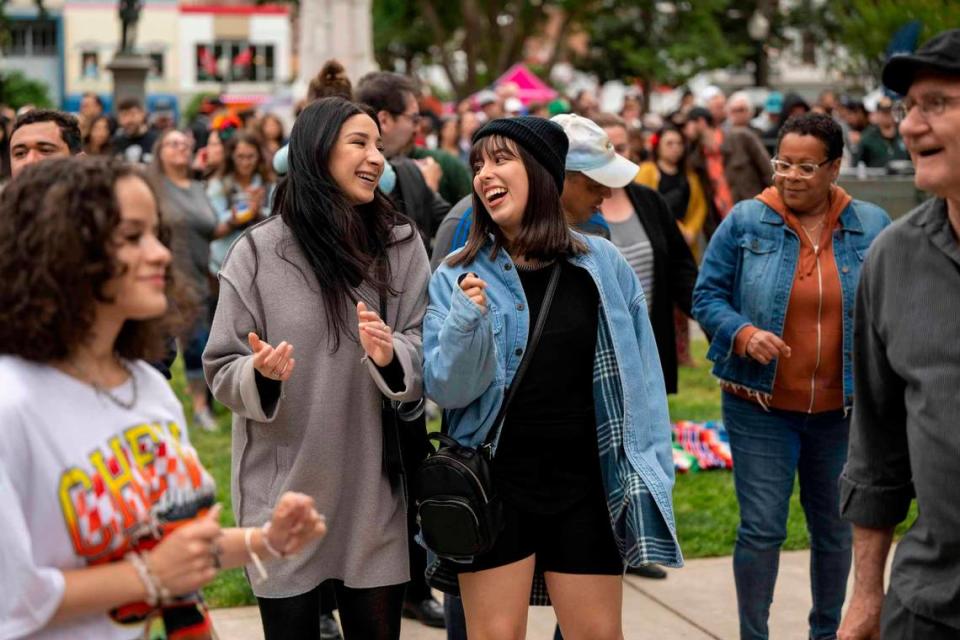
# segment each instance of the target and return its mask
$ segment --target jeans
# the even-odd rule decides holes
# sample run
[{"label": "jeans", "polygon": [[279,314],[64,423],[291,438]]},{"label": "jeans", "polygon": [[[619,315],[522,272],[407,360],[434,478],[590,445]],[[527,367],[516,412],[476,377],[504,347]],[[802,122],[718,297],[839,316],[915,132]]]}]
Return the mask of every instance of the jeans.
[{"label": "jeans", "polygon": [[768,618],[778,571],[780,548],[786,537],[786,525],[795,476],[799,474],[801,503],[806,517],[811,547],[810,575],[813,606],[809,615],[809,637],[814,640],[828,640],[836,637],[851,563],[852,532],[850,525],[840,519],[838,480],[846,460],[849,424],[842,411],[809,414],[772,409],[768,412],[756,404],[724,391],[722,401],[724,424],[729,433],[734,465],[734,478],[741,519],[733,559],[742,640],[768,639]]}]

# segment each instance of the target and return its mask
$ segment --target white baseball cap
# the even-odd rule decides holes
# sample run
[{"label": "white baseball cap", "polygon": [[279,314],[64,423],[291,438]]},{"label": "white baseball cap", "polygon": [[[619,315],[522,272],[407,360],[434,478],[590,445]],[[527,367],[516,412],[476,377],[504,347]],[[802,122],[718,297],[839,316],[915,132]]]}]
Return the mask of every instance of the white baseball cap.
[{"label": "white baseball cap", "polygon": [[639,171],[639,166],[615,152],[613,145],[602,128],[591,120],[574,114],[560,114],[550,119],[562,127],[568,138],[569,144],[565,167],[566,171],[581,172],[597,182],[609,188],[622,188],[632,182]]}]

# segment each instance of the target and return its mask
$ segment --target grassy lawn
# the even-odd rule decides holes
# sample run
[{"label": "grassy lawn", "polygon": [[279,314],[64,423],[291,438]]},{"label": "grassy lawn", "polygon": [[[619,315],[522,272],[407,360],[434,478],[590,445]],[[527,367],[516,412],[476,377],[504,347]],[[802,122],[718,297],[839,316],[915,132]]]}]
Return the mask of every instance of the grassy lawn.
[{"label": "grassy lawn", "polygon": [[[678,476],[674,494],[674,504],[681,547],[686,559],[732,554],[738,520],[738,508],[734,493],[732,473],[724,471],[709,471]],[[706,345],[704,341],[693,341],[693,353],[699,367],[680,369],[680,393],[669,399],[671,417],[675,420],[717,420],[721,419],[719,392],[715,379],[710,375],[709,364],[705,357]],[[223,526],[233,526],[229,484],[231,452],[229,413],[221,408],[217,418],[222,428],[216,433],[207,433],[194,429],[190,433],[202,461],[216,479],[219,499],[224,505],[222,520]],[[203,592],[212,607],[237,606],[255,603],[244,574],[237,569],[220,574]],[[809,544],[805,521],[799,502],[798,489],[796,485],[791,501],[787,540],[783,548],[792,550],[807,548]],[[182,369],[179,364],[175,367],[173,385],[179,396],[185,399]],[[906,522],[911,524],[917,514],[914,505]],[[185,401],[186,416],[192,415],[189,404]],[[908,525],[902,525],[897,533],[901,535]]]}]

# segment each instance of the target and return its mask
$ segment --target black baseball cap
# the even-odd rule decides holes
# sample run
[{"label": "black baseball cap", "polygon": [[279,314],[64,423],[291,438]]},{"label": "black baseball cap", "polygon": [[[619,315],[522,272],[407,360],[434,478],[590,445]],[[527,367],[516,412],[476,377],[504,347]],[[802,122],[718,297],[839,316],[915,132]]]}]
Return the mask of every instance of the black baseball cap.
[{"label": "black baseball cap", "polygon": [[884,67],[882,74],[882,82],[888,88],[902,95],[907,93],[917,74],[922,71],[931,71],[949,75],[956,75],[960,80],[960,29],[953,29],[942,32],[930,39],[912,55],[902,55],[891,58]]}]

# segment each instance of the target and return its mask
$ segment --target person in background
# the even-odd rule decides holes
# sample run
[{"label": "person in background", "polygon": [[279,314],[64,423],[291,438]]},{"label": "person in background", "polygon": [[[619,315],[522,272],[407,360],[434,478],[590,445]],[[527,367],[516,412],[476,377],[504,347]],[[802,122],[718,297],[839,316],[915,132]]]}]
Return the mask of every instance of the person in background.
[{"label": "person in background", "polygon": [[718,87],[712,86],[707,88],[703,93],[702,99],[706,108],[712,116],[714,126],[720,129],[726,128],[727,110],[727,97]]},{"label": "person in background", "polygon": [[460,135],[460,118],[456,115],[452,115],[446,117],[442,120],[438,136],[438,148],[458,158],[460,157],[460,149],[459,145]]},{"label": "person in background", "polygon": [[0,189],[11,176],[10,165],[10,129],[7,117],[4,113],[0,112]]},{"label": "person in background", "polygon": [[35,110],[23,114],[16,119],[10,137],[10,165],[12,178],[16,178],[19,173],[29,165],[53,158],[74,156],[82,151],[82,140],[77,118],[69,114],[54,110]]},{"label": "person in background", "polygon": [[727,102],[727,116],[726,129],[729,130],[734,127],[739,127],[748,129],[758,136],[762,134],[761,130],[754,127],[753,122],[756,115],[753,103],[748,93],[741,91],[731,94]]},{"label": "person in background", "polygon": [[165,379],[144,361],[162,356],[165,338],[180,320],[184,308],[167,246],[157,199],[144,176],[134,167],[100,158],[57,159],[25,169],[0,197],[0,425],[0,502],[5,524],[0,530],[0,634],[9,638],[123,640],[152,637],[160,627],[164,637],[208,640],[215,635],[199,591],[222,569],[245,566],[267,572],[300,560],[294,555],[323,536],[326,527],[310,496],[279,492],[262,520],[250,528],[221,528],[213,478],[204,469],[190,440],[182,406]]},{"label": "person in background", "polygon": [[83,152],[87,155],[93,156],[102,155],[111,157],[115,155],[112,143],[113,136],[112,123],[111,119],[105,115],[101,115],[92,121],[83,140]]},{"label": "person in background", "polygon": [[843,117],[847,125],[845,143],[849,145],[850,165],[854,166],[853,159],[858,154],[863,133],[869,125],[869,114],[861,99],[848,98],[844,101]]},{"label": "person in background", "polygon": [[592,90],[586,89],[581,89],[575,96],[572,102],[572,107],[573,113],[585,118],[591,118],[599,112],[599,104],[595,94]]},{"label": "person in background", "polygon": [[225,166],[226,158],[225,147],[221,132],[212,128],[207,135],[204,146],[197,152],[191,166],[192,171],[197,178],[203,180],[209,180],[222,174]]},{"label": "person in background", "polygon": [[460,114],[460,136],[458,144],[460,150],[459,155],[460,160],[466,165],[469,161],[469,155],[472,144],[471,140],[473,135],[481,124],[476,114],[472,110],[468,110]]},{"label": "person in background", "polygon": [[[734,203],[753,197],[772,184],[770,165],[770,157],[757,133],[748,126],[728,121],[726,129],[718,131],[725,175]],[[737,103],[742,108],[745,104],[740,98]]]},{"label": "person in background", "polygon": [[258,120],[257,127],[257,134],[262,143],[265,159],[268,165],[272,162],[273,155],[282,147],[287,144],[284,124],[277,115],[270,113],[266,113]]},{"label": "person in background", "polygon": [[[401,155],[409,148],[420,116],[416,95],[416,87],[412,80],[396,73],[372,72],[361,78],[356,87],[357,102],[367,105],[375,112],[382,138],[383,154],[396,172],[396,185],[391,195],[401,212],[417,224],[425,248],[429,248],[438,227],[451,206],[435,191],[439,185],[439,164],[431,158],[420,161],[409,160]],[[416,619],[429,626],[440,627],[444,626],[443,607],[433,596],[425,578],[427,560],[425,551],[415,540],[415,504],[408,506],[410,581],[407,586],[403,607],[404,615]],[[430,444],[421,440],[419,433],[405,434],[401,446],[405,468],[417,468]],[[436,176],[435,184],[432,188],[425,178],[429,174]]]},{"label": "person in background", "polygon": [[702,178],[702,183],[711,204],[704,227],[708,239],[719,224],[723,220],[735,203],[727,178],[722,145],[722,132],[716,127],[712,116],[709,111],[701,107],[694,107],[688,114],[688,119],[684,129],[684,134],[689,144],[690,167]]},{"label": "person in background", "polygon": [[147,123],[147,115],[141,102],[135,98],[127,98],[118,102],[117,111],[119,127],[114,139],[114,146],[116,153],[128,162],[135,163],[149,164],[152,159],[152,151],[158,137],[158,132],[150,128]]},{"label": "person in background", "polygon": [[[700,237],[710,209],[700,176],[690,167],[684,137],[678,129],[666,127],[657,136],[653,152],[654,160],[642,164],[636,182],[659,192],[664,199],[687,246],[696,262],[700,255]],[[673,331],[675,338],[672,360],[682,366],[696,366],[690,348],[689,308],[678,306],[673,311]]]},{"label": "person in background", "polygon": [[[684,316],[685,322],[692,314],[692,294],[697,275],[696,263],[679,225],[677,217],[657,190],[640,182],[644,167],[639,167],[636,180],[622,188],[612,189],[611,196],[603,201],[600,211],[611,229],[611,239],[637,274],[645,293],[667,393],[677,394],[678,373],[674,308],[678,309]],[[622,156],[627,146],[626,123],[615,114],[600,113],[593,121],[602,127],[617,154]],[[646,577],[666,577],[666,572],[654,565],[639,568]],[[682,146],[682,137],[677,136]]]},{"label": "person in background", "polygon": [[276,214],[249,230],[230,252],[220,272],[220,295],[203,366],[215,396],[233,411],[233,433],[246,444],[233,450],[233,497],[238,523],[262,522],[271,494],[282,487],[295,487],[313,496],[331,520],[327,540],[310,554],[254,585],[266,639],[319,639],[322,583],[333,580],[344,636],[351,640],[398,640],[405,587],[409,577],[407,519],[402,467],[384,461],[397,459],[396,441],[385,430],[381,404],[386,400],[411,401],[422,397],[420,333],[427,302],[428,261],[413,222],[400,214],[376,186],[384,166],[376,117],[368,108],[335,96],[307,104],[293,126],[289,148],[289,172],[278,188]]},{"label": "person in background", "polygon": [[241,131],[232,137],[228,146],[225,165],[222,174],[213,177],[207,181],[206,194],[217,213],[220,224],[234,221],[237,229],[211,243],[209,270],[214,276],[218,274],[228,250],[242,233],[242,229],[261,220],[269,215],[274,186],[260,140],[252,134]]},{"label": "person in background", "polygon": [[[910,640],[952,640],[960,636],[960,527],[955,489],[960,479],[957,454],[960,449],[960,322],[960,57],[960,29],[939,33],[912,54],[892,57],[883,69],[882,84],[904,97],[893,110],[915,167],[915,187],[933,196],[887,229],[874,244],[864,263],[854,311],[854,404],[848,461],[841,478],[842,517],[853,524],[854,568],[853,595],[838,634],[839,640]],[[896,526],[906,521],[914,499],[918,515],[896,547],[886,592],[884,577]]]},{"label": "person in background", "polygon": [[193,413],[193,425],[206,431],[216,431],[217,424],[208,402],[208,390],[203,377],[202,354],[209,335],[210,286],[209,281],[210,245],[213,240],[224,237],[244,225],[244,221],[235,216],[221,222],[206,194],[202,183],[191,178],[190,167],[193,144],[187,135],[177,130],[168,130],[159,137],[152,152],[151,175],[156,182],[161,204],[171,229],[174,266],[183,273],[196,298],[200,310],[192,327],[178,338],[186,375]]},{"label": "person in background", "polygon": [[624,97],[622,106],[620,112],[620,116],[625,122],[628,129],[642,126],[643,108],[642,97],[635,93],[628,92]]},{"label": "person in background", "polygon": [[796,93],[792,92],[787,92],[783,98],[782,106],[780,116],[776,124],[772,126],[763,134],[763,138],[768,139],[779,139],[779,130],[788,119],[796,115],[801,115],[810,112],[811,109],[809,104],[803,97]]},{"label": "person in background", "polygon": [[[82,94],[79,107],[78,120],[82,136],[85,137],[89,134],[90,129],[95,121],[100,117],[105,115],[103,103],[99,95],[91,91],[87,91]],[[111,121],[111,130],[114,124]]]},{"label": "person in background", "polygon": [[899,134],[897,125],[892,114],[893,102],[889,97],[883,96],[878,100],[872,124],[863,131],[853,163],[855,167],[861,163],[870,168],[884,168],[892,161],[910,159],[910,155],[903,140]]},{"label": "person in background", "polygon": [[382,134],[384,155],[396,171],[396,186],[392,196],[397,202],[402,212],[416,222],[424,242],[424,246],[429,248],[438,227],[450,206],[438,192],[442,176],[441,166],[432,158],[410,160],[403,155],[410,149],[420,116],[415,83],[409,78],[396,73],[384,72],[372,72],[361,78],[357,85],[355,94],[357,101],[370,106],[376,112]]},{"label": "person in background", "polygon": [[838,103],[836,92],[831,89],[824,89],[818,96],[817,101],[813,109],[832,117],[836,120],[837,116],[836,111],[837,111]]},{"label": "person in background", "polygon": [[776,182],[754,199],[741,201],[720,225],[707,248],[694,293],[693,316],[712,339],[707,357],[714,362],[713,374],[721,381],[723,421],[729,434],[740,519],[733,559],[741,640],[767,640],[770,603],[773,597],[791,497],[797,476],[811,543],[810,578],[813,604],[809,617],[809,638],[836,638],[851,561],[851,529],[840,517],[839,477],[847,454],[849,412],[853,404],[852,356],[854,335],[852,313],[860,268],[873,240],[891,220],[878,206],[850,198],[835,182],[841,167],[843,136],[839,125],[825,113],[791,117],[782,127],[773,166]]},{"label": "person in background", "polygon": [[689,166],[685,141],[682,133],[674,127],[666,127],[657,135],[653,150],[654,160],[642,163],[636,179],[638,183],[656,190],[661,194],[678,226],[687,245],[695,256],[699,256],[699,239],[708,211],[708,205],[700,178]]}]

